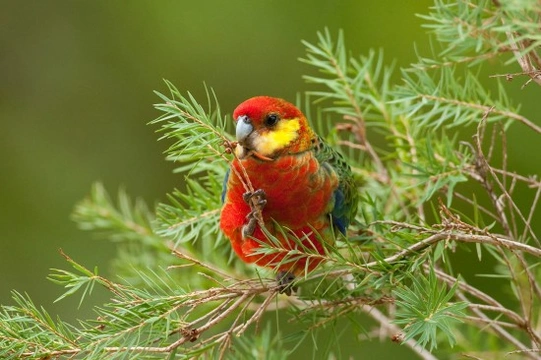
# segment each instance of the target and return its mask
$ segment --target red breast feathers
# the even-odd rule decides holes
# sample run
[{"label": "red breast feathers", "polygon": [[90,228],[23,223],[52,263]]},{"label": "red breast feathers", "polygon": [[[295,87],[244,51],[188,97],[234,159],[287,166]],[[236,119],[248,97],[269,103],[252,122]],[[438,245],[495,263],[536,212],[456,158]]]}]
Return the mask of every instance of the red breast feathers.
[{"label": "red breast feathers", "polygon": [[231,241],[234,250],[243,261],[287,271],[300,272],[305,268],[307,260],[309,269],[315,267],[320,261],[301,257],[298,261],[283,264],[284,251],[265,256],[254,254],[261,244],[269,242],[257,223],[253,222],[254,227],[247,235],[246,230],[252,209],[245,200],[246,184],[250,182],[254,190],[263,190],[266,202],[261,211],[266,229],[279,239],[283,248],[288,249],[298,248],[298,243],[290,238],[283,238],[282,232],[276,231],[274,223],[290,230],[303,241],[303,246],[322,254],[323,248],[319,241],[323,237],[329,237],[330,213],[333,206],[333,193],[338,186],[337,174],[327,166],[321,166],[315,156],[314,150],[319,140],[300,110],[290,103],[282,99],[261,96],[249,99],[239,105],[233,114],[236,125],[236,137],[238,143],[225,188],[224,204],[221,215],[220,225],[225,234]]}]

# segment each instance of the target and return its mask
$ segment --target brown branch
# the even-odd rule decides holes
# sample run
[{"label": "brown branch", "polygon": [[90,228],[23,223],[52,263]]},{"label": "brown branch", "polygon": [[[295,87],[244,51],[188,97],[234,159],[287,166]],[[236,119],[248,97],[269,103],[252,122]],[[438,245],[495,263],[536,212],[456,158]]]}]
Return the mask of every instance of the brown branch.
[{"label": "brown branch", "polygon": [[[499,179],[492,168],[488,163],[483,154],[481,142],[479,134],[482,133],[486,119],[488,113],[485,113],[485,115],[479,124],[477,133],[474,137],[476,144],[476,158],[475,171],[478,176],[477,177],[485,188],[491,199],[499,217],[502,225],[508,236],[513,236],[501,202],[498,196],[497,196],[491,183],[488,179],[487,175],[490,174],[492,179],[496,184],[501,192],[512,208],[524,223],[527,229],[529,229],[532,238],[540,245],[541,243],[531,228],[528,222],[517,205],[516,205],[508,191]],[[487,111],[494,111],[490,107]]]},{"label": "brown branch", "polygon": [[[387,334],[391,338],[400,338],[402,331],[399,327],[393,324],[391,319],[386,316],[383,313],[372,306],[367,305],[363,305],[361,308],[362,311],[371,317],[379,323],[381,327]],[[403,343],[407,346],[424,360],[437,360],[437,358],[429,352],[423,348],[413,339],[409,339],[409,340]]]},{"label": "brown branch", "polygon": [[[528,347],[507,331],[500,325],[496,323],[490,321],[491,319],[484,314],[480,309],[473,308],[472,311],[479,317],[486,320],[489,324],[490,328],[494,330],[494,332],[500,336],[508,341],[519,349],[522,350],[528,350]],[[458,298],[465,302],[469,302],[465,295],[461,291],[457,291]],[[533,355],[527,356],[536,360],[540,360],[540,357]]]},{"label": "brown branch", "polygon": [[482,324],[478,324],[483,326],[487,325],[492,326],[493,324],[498,326],[516,329],[520,328],[515,324],[508,322],[501,321],[488,318],[484,318],[480,317],[464,315],[459,318],[461,319],[475,323],[480,323]]},{"label": "brown branch", "polygon": [[[489,164],[483,153],[482,146],[482,140],[486,125],[486,122],[489,115],[494,109],[494,107],[490,107],[484,114],[478,125],[476,135],[474,135],[475,149],[475,155],[474,168],[480,182],[485,189],[495,209],[501,225],[507,235],[511,237],[512,234],[509,223],[502,204],[495,192],[491,182],[487,176],[487,172],[491,173]],[[494,144],[493,140],[491,143],[490,149],[492,149]],[[493,151],[489,150],[489,154]]]},{"label": "brown branch", "polygon": [[[461,280],[460,281],[456,278],[440,270],[436,269],[435,270],[436,275],[450,286],[457,284],[458,287],[456,293],[459,299],[471,305],[471,301],[466,297],[465,293],[475,297],[490,305],[484,309],[497,311],[505,307],[497,301],[487,294]],[[498,323],[483,313],[479,304],[476,306],[471,306],[470,309],[480,320],[485,322],[497,334],[522,350],[529,349],[523,343],[503,328],[504,325]],[[506,308],[506,313],[511,320],[515,323],[517,327],[524,329],[524,324],[528,323],[516,313]],[[423,267],[425,272],[429,271],[428,264]],[[537,356],[529,356],[534,359],[539,359]]]},{"label": "brown branch", "polygon": [[[457,232],[456,230],[442,230],[438,231],[433,229],[420,228],[423,232],[432,233],[432,235],[396,253],[381,260],[377,260],[362,264],[351,264],[356,266],[346,269],[342,269],[331,271],[314,273],[306,277],[305,280],[313,280],[324,276],[337,277],[353,273],[357,271],[372,272],[372,268],[377,268],[384,264],[391,264],[396,263],[411,255],[415,255],[441,241],[455,241],[467,243],[475,243],[486,244],[527,253],[537,257],[541,257],[541,249],[519,242],[507,239],[503,237],[494,235],[482,235]],[[391,221],[379,221],[378,223],[390,223],[396,226],[402,225],[402,223]],[[419,227],[403,223],[404,228],[420,229]]]},{"label": "brown branch", "polygon": [[[491,110],[491,107],[474,103],[470,103],[458,100],[450,99],[427,94],[419,94],[418,97],[439,102],[457,105],[460,106],[480,110],[484,112]],[[518,121],[529,127],[536,132],[541,134],[541,127],[537,125],[525,117],[520,115],[513,112],[495,109],[491,111],[493,113],[507,117]]]},{"label": "brown branch", "polygon": [[541,86],[541,69],[535,67],[534,62],[538,62],[539,58],[533,49],[529,52],[525,54],[521,55],[521,51],[528,47],[528,40],[516,41],[513,34],[510,32],[506,32],[506,35],[509,41],[510,47],[514,54],[517,61],[522,69],[524,74],[529,76],[530,80],[523,85],[524,88],[527,85],[532,81],[536,83]]},{"label": "brown branch", "polygon": [[500,237],[484,235],[459,233],[454,231],[445,230],[437,233],[412,245],[409,247],[395,254],[380,261],[374,261],[363,265],[368,268],[376,266],[382,262],[387,263],[394,263],[404,258],[409,255],[417,253],[443,240],[449,241],[453,240],[459,242],[489,244],[495,246],[501,246],[506,248],[525,252],[537,257],[541,257],[541,249],[522,243]]},{"label": "brown branch", "polygon": [[[518,63],[522,69],[523,73],[503,75],[509,80],[511,80],[513,75],[526,75],[530,76],[530,80],[523,85],[523,88],[532,81],[534,81],[539,85],[541,85],[541,58],[534,48],[527,53],[521,55],[521,50],[528,48],[531,44],[531,40],[525,39],[518,41],[515,39],[515,35],[520,36],[520,34],[514,34],[507,30],[506,35],[509,44],[509,48],[513,53]],[[494,5],[499,8],[501,7],[500,0],[493,0]],[[505,20],[502,16],[501,20],[502,24],[507,25]]]}]

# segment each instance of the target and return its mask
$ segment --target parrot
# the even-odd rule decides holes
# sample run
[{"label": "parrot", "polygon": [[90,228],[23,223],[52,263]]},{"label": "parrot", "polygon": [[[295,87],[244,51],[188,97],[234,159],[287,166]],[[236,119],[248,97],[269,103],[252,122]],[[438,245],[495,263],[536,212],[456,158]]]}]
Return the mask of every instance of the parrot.
[{"label": "parrot", "polygon": [[[233,112],[236,139],[231,150],[234,154],[224,181],[220,219],[220,229],[229,240],[234,251],[242,261],[275,270],[281,293],[292,294],[289,286],[297,276],[310,272],[324,260],[323,256],[310,256],[310,253],[322,255],[326,252],[323,242],[331,243],[336,237],[336,231],[346,235],[346,230],[355,217],[358,203],[358,192],[352,171],[342,155],[325,143],[313,130],[304,114],[293,104],[283,99],[266,96],[256,96],[242,102]],[[278,240],[281,251],[263,253],[257,251],[265,244],[272,244],[269,235]],[[284,259],[289,250],[298,250],[292,258]]]}]

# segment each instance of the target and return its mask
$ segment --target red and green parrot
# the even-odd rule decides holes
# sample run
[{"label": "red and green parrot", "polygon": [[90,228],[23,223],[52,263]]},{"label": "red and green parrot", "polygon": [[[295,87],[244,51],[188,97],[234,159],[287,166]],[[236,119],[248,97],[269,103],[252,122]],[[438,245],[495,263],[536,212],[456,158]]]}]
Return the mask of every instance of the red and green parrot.
[{"label": "red and green parrot", "polygon": [[[245,262],[276,269],[278,283],[285,287],[297,276],[312,270],[322,261],[320,257],[303,256],[301,252],[324,253],[324,247],[321,241],[330,242],[336,237],[332,233],[338,231],[345,235],[347,227],[353,220],[357,211],[358,195],[351,169],[340,154],[325,144],[311,128],[306,118],[300,110],[292,104],[282,99],[264,96],[247,99],[235,109],[233,116],[236,126],[236,139],[235,156],[224,182],[223,201],[220,222],[221,229],[229,239],[236,254]],[[268,232],[276,238],[285,251],[265,254],[257,253],[257,249],[270,241],[261,227],[261,220]],[[298,249],[301,254],[285,261],[286,250]],[[248,179],[252,186],[252,191],[247,187]],[[260,211],[259,222],[256,211]]]}]

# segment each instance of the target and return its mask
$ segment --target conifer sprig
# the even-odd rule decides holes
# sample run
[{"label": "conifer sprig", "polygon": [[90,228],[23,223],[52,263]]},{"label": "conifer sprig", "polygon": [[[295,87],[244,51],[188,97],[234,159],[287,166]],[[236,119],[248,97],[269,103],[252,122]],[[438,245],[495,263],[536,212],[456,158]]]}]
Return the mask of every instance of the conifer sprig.
[{"label": "conifer sprig", "polygon": [[[387,66],[381,52],[370,51],[367,56],[350,57],[343,33],[334,38],[328,29],[318,35],[318,43],[303,42],[308,53],[300,60],[318,72],[304,77],[313,88],[307,95],[319,108],[311,119],[317,130],[330,130],[329,143],[342,149],[360,181],[361,198],[356,222],[347,237],[337,236],[333,245],[326,244],[323,256],[296,239],[299,249],[284,249],[280,242],[271,240],[259,250],[261,254],[286,254],[282,262],[293,262],[304,256],[324,264],[294,284],[300,288],[294,296],[281,295],[272,274],[235,261],[230,248],[218,228],[223,179],[232,156],[226,118],[221,112],[216,95],[208,90],[206,106],[167,83],[169,95],[157,94],[163,102],[154,106],[163,114],[151,123],[160,127],[161,138],[171,143],[165,154],[184,175],[185,187],[175,190],[152,212],[141,200],[132,201],[122,189],[114,202],[100,183],[94,186],[89,197],[76,206],[73,217],[82,229],[93,231],[119,245],[119,255],[114,263],[116,277],[108,278],[63,254],[72,270],[54,269],[50,279],[66,289],[59,299],[79,295],[81,307],[98,285],[109,293],[109,302],[94,308],[97,317],[73,325],[51,317],[46,310],[35,305],[28,296],[14,293],[14,305],[0,308],[0,357],[9,359],[82,358],[89,359],[226,357],[283,359],[306,341],[316,341],[318,357],[341,356],[340,337],[350,329],[358,338],[373,338],[374,333],[405,345],[422,359],[450,358],[456,351],[470,357],[498,358],[507,352],[540,360],[541,271],[537,265],[541,256],[541,247],[535,217],[541,194],[541,184],[535,176],[514,173],[507,156],[506,130],[517,122],[540,134],[541,128],[521,114],[500,82],[492,93],[481,80],[479,66],[488,59],[501,59],[507,67],[516,62],[523,72],[511,71],[505,78],[529,77],[525,84],[540,83],[539,3],[530,0],[473,2],[436,0],[429,14],[421,16],[436,40],[432,56],[420,56],[417,64],[399,70],[402,81],[393,81],[394,65]],[[479,289],[469,282],[456,255],[474,251],[480,261],[488,258],[498,265],[490,275],[511,291],[504,302],[498,289]],[[270,321],[270,313],[298,326],[294,331]],[[517,203],[516,194],[529,191],[531,195],[527,206]],[[366,315],[375,321],[375,326],[364,323]],[[249,178],[245,178],[247,190],[253,191]],[[322,332],[328,343],[317,342]],[[466,135],[471,141],[458,141]]]}]

